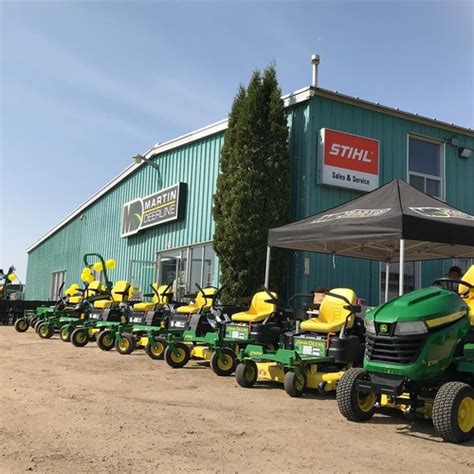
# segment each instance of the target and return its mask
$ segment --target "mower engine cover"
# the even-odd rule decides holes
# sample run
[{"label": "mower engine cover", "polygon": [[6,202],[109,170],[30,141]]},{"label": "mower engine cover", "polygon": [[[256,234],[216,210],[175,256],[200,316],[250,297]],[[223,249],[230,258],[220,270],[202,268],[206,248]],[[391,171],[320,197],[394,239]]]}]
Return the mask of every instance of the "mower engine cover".
[{"label": "mower engine cover", "polygon": [[404,377],[416,381],[423,381],[438,377],[446,370],[451,363],[457,346],[470,330],[468,315],[469,308],[456,293],[439,288],[425,288],[403,295],[388,302],[367,313],[365,317],[366,347],[364,367],[367,372],[380,373]]}]

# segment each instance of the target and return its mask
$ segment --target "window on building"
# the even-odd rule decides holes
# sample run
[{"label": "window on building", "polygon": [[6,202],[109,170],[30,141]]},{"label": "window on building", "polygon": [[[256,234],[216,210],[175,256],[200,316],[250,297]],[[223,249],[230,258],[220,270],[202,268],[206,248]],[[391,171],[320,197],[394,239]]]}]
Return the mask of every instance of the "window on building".
[{"label": "window on building", "polygon": [[[404,293],[407,293],[420,287],[421,267],[420,262],[404,262]],[[392,299],[398,296],[399,292],[399,263],[394,263],[389,265],[389,277],[388,300]],[[381,303],[385,301],[385,280],[386,282],[385,264],[380,264],[380,301]]]},{"label": "window on building", "polygon": [[64,295],[64,287],[66,272],[65,270],[61,270],[63,271],[52,272],[51,283],[50,295],[49,300],[54,301],[58,300],[60,298]]},{"label": "window on building", "polygon": [[427,140],[410,135],[408,147],[408,176],[410,184],[421,191],[432,196],[442,199],[444,198],[444,180],[443,171],[444,165],[443,148],[441,143]]},{"label": "window on building", "polygon": [[140,299],[143,294],[151,294],[152,292],[150,285],[156,282],[157,266],[156,261],[131,260],[129,264],[129,269],[128,280],[133,288],[132,299]]},{"label": "window on building", "polygon": [[202,287],[208,286],[214,284],[215,254],[211,244],[206,244],[173,250],[160,252],[158,254],[158,275],[157,279],[160,284],[166,284],[173,283],[173,290],[177,300],[181,299],[185,294],[193,293],[197,290],[196,283]]}]

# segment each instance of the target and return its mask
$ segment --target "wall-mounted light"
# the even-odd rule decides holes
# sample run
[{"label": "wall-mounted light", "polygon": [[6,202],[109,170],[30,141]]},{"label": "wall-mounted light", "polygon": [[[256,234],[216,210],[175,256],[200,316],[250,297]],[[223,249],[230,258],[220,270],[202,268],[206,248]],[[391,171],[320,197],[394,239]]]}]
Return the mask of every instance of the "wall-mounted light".
[{"label": "wall-mounted light", "polygon": [[472,154],[472,150],[468,148],[464,147],[460,147],[458,150],[458,153],[459,157],[466,158],[466,159],[471,157]]},{"label": "wall-mounted light", "polygon": [[137,154],[133,156],[133,159],[137,165],[143,162],[150,166],[154,168],[158,171],[160,171],[160,169],[158,165],[155,162],[151,161],[147,158],[140,154]]},{"label": "wall-mounted light", "polygon": [[457,147],[459,146],[459,141],[457,137],[454,136],[449,139],[450,146],[451,145]]}]

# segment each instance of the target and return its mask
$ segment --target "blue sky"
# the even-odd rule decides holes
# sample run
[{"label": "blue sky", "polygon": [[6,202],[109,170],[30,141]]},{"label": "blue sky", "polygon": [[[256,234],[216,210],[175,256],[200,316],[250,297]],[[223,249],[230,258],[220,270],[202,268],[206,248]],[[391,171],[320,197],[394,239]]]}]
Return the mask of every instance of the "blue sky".
[{"label": "blue sky", "polygon": [[134,153],[147,151],[151,146],[226,117],[239,83],[248,81],[253,68],[263,68],[275,59],[282,92],[286,93],[310,85],[310,55],[315,52],[321,55],[320,86],[413,112],[473,128],[474,2],[446,1],[313,2],[279,1],[84,2],[0,1],[0,153],[1,157],[0,268],[14,263],[22,280],[26,273],[26,248],[128,165]]}]

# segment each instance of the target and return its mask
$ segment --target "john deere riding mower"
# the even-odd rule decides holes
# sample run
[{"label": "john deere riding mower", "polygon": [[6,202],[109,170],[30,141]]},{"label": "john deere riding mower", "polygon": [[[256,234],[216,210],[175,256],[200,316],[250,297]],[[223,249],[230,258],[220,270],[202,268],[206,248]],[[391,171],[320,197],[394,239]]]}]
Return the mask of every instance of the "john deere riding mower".
[{"label": "john deere riding mower", "polygon": [[474,434],[474,268],[472,265],[460,281],[443,278],[434,281],[432,287],[414,291],[394,299],[367,313],[365,320],[367,343],[363,368],[354,368],[345,373],[337,387],[337,401],[340,412],[350,421],[368,421],[379,407],[396,408],[410,415],[420,414],[432,419],[435,429],[444,440],[457,443],[470,440]]},{"label": "john deere riding mower", "polygon": [[[150,285],[153,293],[143,295],[146,297],[152,297],[151,301],[138,302],[132,305],[128,308],[128,322],[108,330],[110,338],[114,340],[116,350],[121,354],[129,354],[138,348],[145,348],[147,353],[153,358],[162,358],[166,341],[162,335],[166,332],[167,321],[174,307],[172,300],[173,294],[171,291],[172,284],[168,285],[159,285],[155,283]],[[149,344],[149,338],[153,338],[156,344]],[[104,349],[108,350],[109,346]]]},{"label": "john deere riding mower", "polygon": [[356,296],[353,290],[345,288],[336,288],[326,293],[321,304],[311,304],[307,306],[313,317],[302,322],[298,331],[285,332],[282,336],[278,350],[270,352],[260,345],[250,344],[241,352],[236,372],[236,379],[239,385],[245,388],[251,387],[258,381],[282,382],[286,391],[292,397],[301,396],[307,388],[317,389],[321,395],[334,390],[344,371],[356,364],[361,364],[364,350],[363,327],[357,315],[362,309],[356,303]]},{"label": "john deere riding mower", "polygon": [[106,296],[100,298],[94,302],[87,318],[81,325],[75,328],[71,333],[70,340],[73,345],[77,347],[83,347],[91,341],[95,340],[100,348],[104,350],[108,350],[114,347],[114,340],[110,338],[110,329],[128,322],[128,306],[127,302],[130,294],[130,285],[128,281],[118,280],[113,286]]},{"label": "john deere riding mower", "polygon": [[265,289],[255,294],[247,311],[241,311],[241,307],[234,305],[225,306],[216,303],[219,295],[219,290],[214,294],[208,295],[205,290],[199,289],[201,294],[212,303],[208,309],[202,310],[192,316],[189,329],[185,331],[180,341],[169,340],[165,355],[165,359],[170,366],[177,368],[183,367],[192,358],[210,361],[210,366],[218,376],[229,376],[235,371],[237,358],[241,352],[248,344],[253,343],[261,344],[265,348],[276,348],[281,333],[289,330],[291,325],[289,314],[278,306],[277,295]]}]

